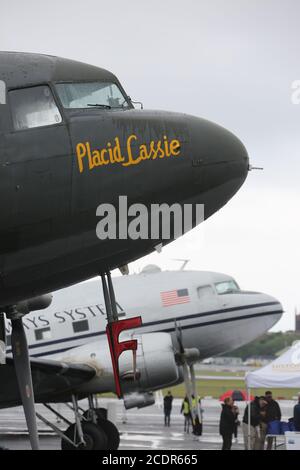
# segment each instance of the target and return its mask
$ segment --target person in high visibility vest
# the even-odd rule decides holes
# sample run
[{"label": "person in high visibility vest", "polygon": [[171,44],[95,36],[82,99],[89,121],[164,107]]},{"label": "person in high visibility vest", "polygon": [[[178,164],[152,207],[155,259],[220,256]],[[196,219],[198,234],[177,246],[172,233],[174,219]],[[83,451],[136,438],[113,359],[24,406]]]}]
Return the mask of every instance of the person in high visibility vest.
[{"label": "person in high visibility vest", "polygon": [[202,413],[203,411],[201,407],[201,400],[199,396],[192,395],[192,407],[191,414],[193,426],[193,433],[197,436],[201,436],[202,434]]},{"label": "person in high visibility vest", "polygon": [[186,395],[182,403],[181,409],[181,413],[183,413],[184,417],[184,432],[189,433],[190,426],[192,419],[191,415],[191,411],[189,401],[187,396]]},{"label": "person in high visibility vest", "polygon": [[193,425],[195,420],[198,415],[198,411],[197,400],[195,396],[193,395],[191,395],[191,414]]}]

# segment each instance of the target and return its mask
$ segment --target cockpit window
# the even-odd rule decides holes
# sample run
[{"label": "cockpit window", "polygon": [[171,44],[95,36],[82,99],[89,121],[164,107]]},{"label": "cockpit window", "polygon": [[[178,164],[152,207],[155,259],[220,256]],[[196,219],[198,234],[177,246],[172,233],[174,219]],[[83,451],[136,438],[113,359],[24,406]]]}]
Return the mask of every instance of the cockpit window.
[{"label": "cockpit window", "polygon": [[232,293],[240,291],[240,289],[236,282],[233,280],[229,280],[227,281],[219,282],[215,284],[216,289],[218,294],[220,295]]},{"label": "cockpit window", "polygon": [[213,289],[212,286],[208,285],[204,286],[202,286],[197,288],[198,297],[202,300],[207,300],[214,297],[215,294]]},{"label": "cockpit window", "polygon": [[92,108],[92,107],[105,109],[116,108],[125,108],[129,107],[128,98],[124,95],[116,84],[108,82],[87,82],[85,83],[61,83],[56,85],[57,91],[64,108]]},{"label": "cockpit window", "polygon": [[51,91],[48,86],[37,86],[33,87],[14,90],[9,92],[10,102],[13,121],[15,130],[21,130],[57,124],[62,122],[62,118]]}]

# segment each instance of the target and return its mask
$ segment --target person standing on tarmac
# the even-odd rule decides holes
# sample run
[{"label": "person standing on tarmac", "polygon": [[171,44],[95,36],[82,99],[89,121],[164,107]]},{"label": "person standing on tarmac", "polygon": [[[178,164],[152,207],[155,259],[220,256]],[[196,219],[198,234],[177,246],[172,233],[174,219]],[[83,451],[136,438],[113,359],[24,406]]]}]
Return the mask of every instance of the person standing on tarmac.
[{"label": "person standing on tarmac", "polygon": [[233,411],[235,418],[234,429],[233,433],[235,440],[236,444],[238,441],[238,427],[240,426],[240,422],[238,418],[240,412],[238,406],[234,405],[233,406]]},{"label": "person standing on tarmac", "polygon": [[296,432],[300,432],[300,393],[298,396],[298,403],[294,406],[293,415],[294,423]]},{"label": "person standing on tarmac", "polygon": [[248,436],[248,428],[249,430],[248,421],[248,415],[249,405],[246,406],[243,418],[243,426],[244,442],[245,450],[248,450],[248,441],[250,437],[250,450],[260,450],[261,446],[261,442],[259,432],[261,423],[264,418],[264,409],[267,403],[264,396],[256,396],[254,400],[250,403],[250,436]]},{"label": "person standing on tarmac", "polygon": [[190,425],[192,420],[191,417],[191,411],[189,401],[187,396],[186,395],[182,403],[181,409],[181,413],[183,413],[184,417],[184,433],[185,431],[188,435],[189,433]]},{"label": "person standing on tarmac", "polygon": [[199,396],[197,394],[197,398],[193,393],[192,395],[192,405],[191,416],[193,427],[193,434],[196,436],[201,436],[202,434],[202,416],[203,410],[201,406],[201,400]]},{"label": "person standing on tarmac", "polygon": [[[261,425],[261,450],[263,450],[267,431],[268,424],[273,421],[277,420],[281,421],[281,410],[278,402],[273,399],[271,391],[266,391],[265,398],[267,403],[264,409],[265,411],[265,417]],[[273,441],[273,437],[267,437],[267,450],[272,450]]]},{"label": "person standing on tarmac", "polygon": [[219,430],[221,437],[222,435],[223,443],[222,450],[231,450],[232,442],[232,437],[234,432],[234,428],[236,416],[233,411],[233,405],[234,403],[232,397],[227,397],[222,405],[222,409],[220,419],[220,423]]},{"label": "person standing on tarmac", "polygon": [[167,394],[164,398],[164,410],[165,426],[171,427],[170,426],[170,419],[172,408],[173,397],[170,390]]}]

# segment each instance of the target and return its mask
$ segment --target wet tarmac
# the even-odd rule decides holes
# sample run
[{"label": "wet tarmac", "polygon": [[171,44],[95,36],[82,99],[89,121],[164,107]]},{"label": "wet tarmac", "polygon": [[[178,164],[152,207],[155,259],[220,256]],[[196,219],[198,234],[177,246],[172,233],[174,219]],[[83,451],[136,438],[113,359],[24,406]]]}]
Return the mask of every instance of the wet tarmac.
[{"label": "wet tarmac", "polygon": [[[199,437],[184,433],[183,424],[183,418],[180,412],[181,400],[174,400],[170,427],[165,427],[162,408],[156,405],[138,410],[134,409],[125,412],[121,402],[116,400],[104,399],[99,401],[99,406],[109,406],[115,416],[117,426],[121,433],[121,439],[120,450],[129,450],[220,450],[222,441],[218,428],[221,405],[217,400],[203,400],[204,415],[203,424],[203,435]],[[12,449],[30,449],[22,408],[13,408],[15,409],[0,410],[0,445]],[[59,450],[61,445],[61,439],[57,436],[43,423],[39,421],[40,441],[41,449]],[[57,422],[55,417],[41,405],[37,405],[37,411],[62,429],[66,429],[66,425]],[[57,410],[71,421],[74,421],[71,410],[64,405],[53,405]],[[284,418],[288,418],[295,403],[286,401],[281,403]],[[238,442],[233,442],[232,450],[243,450],[243,435],[239,428]],[[245,403],[238,403],[242,419]],[[86,408],[86,404],[83,400],[81,407]]]}]

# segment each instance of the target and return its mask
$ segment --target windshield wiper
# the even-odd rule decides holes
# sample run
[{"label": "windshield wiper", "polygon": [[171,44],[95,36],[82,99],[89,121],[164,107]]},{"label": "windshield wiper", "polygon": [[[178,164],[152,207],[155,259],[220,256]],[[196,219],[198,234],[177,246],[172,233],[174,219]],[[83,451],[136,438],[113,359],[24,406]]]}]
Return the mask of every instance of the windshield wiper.
[{"label": "windshield wiper", "polygon": [[87,104],[88,107],[99,107],[105,109],[111,109],[111,106],[104,104]]},{"label": "windshield wiper", "polygon": [[220,295],[233,294],[239,292],[238,290],[234,289],[229,289],[227,290]]}]

